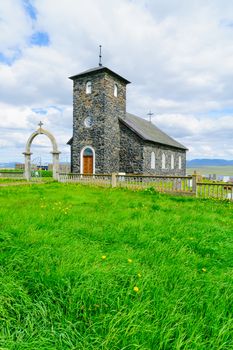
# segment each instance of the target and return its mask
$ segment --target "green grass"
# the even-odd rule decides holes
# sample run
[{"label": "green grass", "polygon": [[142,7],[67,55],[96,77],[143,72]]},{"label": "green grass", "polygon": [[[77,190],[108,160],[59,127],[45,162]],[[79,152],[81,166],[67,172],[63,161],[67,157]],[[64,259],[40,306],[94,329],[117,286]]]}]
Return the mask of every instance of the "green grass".
[{"label": "green grass", "polygon": [[23,179],[21,179],[15,178],[17,179],[11,178],[0,178],[0,184],[3,183],[7,183],[18,182],[16,183],[20,182],[24,182],[27,180]]},{"label": "green grass", "polygon": [[232,274],[233,270],[232,249],[232,203],[156,194],[151,190],[137,192],[119,189],[106,189],[69,184],[48,183],[43,185],[35,185],[0,188],[0,238],[1,256],[0,283],[1,287],[0,304],[0,349],[29,350],[64,350],[69,349],[84,350],[150,350],[198,350],[220,350],[233,349],[233,291]]},{"label": "green grass", "polygon": [[0,168],[0,173],[18,173],[23,174],[23,170],[17,169],[4,169]]},{"label": "green grass", "polygon": [[233,176],[233,166],[207,166],[203,167],[193,168],[188,168],[186,169],[186,173],[192,175],[194,172],[196,170],[198,174],[205,175],[214,174],[218,175]]}]

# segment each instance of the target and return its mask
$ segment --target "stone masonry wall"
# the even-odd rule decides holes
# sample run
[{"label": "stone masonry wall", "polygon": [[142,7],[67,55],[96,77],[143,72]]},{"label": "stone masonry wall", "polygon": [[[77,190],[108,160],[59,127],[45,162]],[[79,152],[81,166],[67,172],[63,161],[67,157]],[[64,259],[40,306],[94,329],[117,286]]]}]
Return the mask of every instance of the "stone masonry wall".
[{"label": "stone masonry wall", "polygon": [[[184,176],[186,173],[186,154],[185,150],[177,149],[172,147],[160,145],[157,145],[147,142],[144,147],[143,158],[144,159],[143,164],[143,173],[148,174],[155,175],[153,174],[160,175],[175,175]],[[153,151],[155,154],[155,169],[151,169],[151,154]],[[165,155],[166,163],[165,161],[166,168],[162,170],[162,156],[163,152]],[[175,156],[174,157],[174,169],[171,169],[171,155]],[[179,169],[179,156],[181,156],[181,169]]]},{"label": "stone masonry wall", "polygon": [[[90,76],[79,77],[74,80],[73,109],[73,130],[72,161],[72,172],[80,172],[80,153],[83,147],[88,146],[92,146],[95,151],[95,173],[110,173],[119,171],[119,154],[120,136],[118,116],[124,117],[125,113],[125,102],[126,87],[124,82],[104,72],[96,72]],[[95,123],[89,129],[84,125],[84,121],[87,116],[91,116]],[[86,85],[87,81],[92,81],[92,94],[86,94]],[[113,96],[114,86],[115,82],[118,86],[118,97]]]},{"label": "stone masonry wall", "polygon": [[120,147],[121,145],[120,152],[120,172],[123,172],[131,174],[135,173],[139,174],[143,172],[143,143],[142,139],[138,136],[121,122],[120,123]]}]

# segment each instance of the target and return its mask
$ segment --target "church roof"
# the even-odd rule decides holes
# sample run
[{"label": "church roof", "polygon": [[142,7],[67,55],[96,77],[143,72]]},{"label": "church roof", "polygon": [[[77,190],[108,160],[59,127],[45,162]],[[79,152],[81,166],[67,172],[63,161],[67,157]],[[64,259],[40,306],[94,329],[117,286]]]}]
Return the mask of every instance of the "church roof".
[{"label": "church roof", "polygon": [[[125,125],[135,133],[141,138],[146,141],[148,141],[159,144],[171,146],[180,149],[187,150],[187,148],[172,138],[150,122],[142,118],[141,118],[127,112],[124,118],[119,117],[120,122],[121,122]],[[73,141],[73,137],[66,143],[70,145],[71,145]]]},{"label": "church roof", "polygon": [[129,113],[126,113],[126,114],[125,118],[119,118],[122,123],[124,124],[134,132],[140,137],[145,140],[161,144],[170,146],[181,149],[187,150],[187,148],[172,138],[150,122],[146,121],[146,120]]},{"label": "church roof", "polygon": [[93,73],[100,72],[105,72],[110,74],[121,80],[127,84],[131,82],[129,81],[113,71],[106,67],[102,66],[98,66],[98,67],[93,68],[82,72],[76,75],[69,77],[69,79],[73,80],[77,78],[86,76],[93,75]]}]

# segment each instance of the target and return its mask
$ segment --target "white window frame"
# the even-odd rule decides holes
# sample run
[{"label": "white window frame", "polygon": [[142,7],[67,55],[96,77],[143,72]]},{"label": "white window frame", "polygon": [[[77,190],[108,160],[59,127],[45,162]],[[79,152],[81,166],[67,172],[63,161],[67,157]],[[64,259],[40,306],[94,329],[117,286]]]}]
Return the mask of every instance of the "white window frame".
[{"label": "white window frame", "polygon": [[180,155],[178,159],[178,165],[180,171],[182,168],[182,159]]},{"label": "white window frame", "polygon": [[171,169],[174,169],[174,156],[175,155],[171,154]]},{"label": "white window frame", "polygon": [[80,173],[83,174],[83,168],[84,164],[83,163],[83,159],[84,151],[88,148],[90,148],[92,150],[93,156],[93,174],[95,174],[95,151],[93,147],[88,145],[89,146],[85,146],[81,149],[80,156]]},{"label": "white window frame", "polygon": [[162,153],[162,169],[166,169],[166,157],[165,153]]},{"label": "white window frame", "polygon": [[91,94],[92,92],[92,83],[90,80],[86,82],[86,94]]},{"label": "white window frame", "polygon": [[118,86],[115,82],[114,84],[114,96],[117,97],[118,97]]},{"label": "white window frame", "polygon": [[151,153],[151,169],[155,169],[155,153],[153,150]]}]

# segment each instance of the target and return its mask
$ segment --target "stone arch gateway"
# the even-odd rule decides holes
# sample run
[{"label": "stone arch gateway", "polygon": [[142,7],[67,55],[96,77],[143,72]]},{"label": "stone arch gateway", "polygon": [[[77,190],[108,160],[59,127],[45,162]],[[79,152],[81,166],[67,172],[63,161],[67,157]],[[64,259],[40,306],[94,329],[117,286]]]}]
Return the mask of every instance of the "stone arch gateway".
[{"label": "stone arch gateway", "polygon": [[31,150],[31,146],[32,142],[37,135],[43,134],[47,136],[50,140],[52,144],[53,149],[52,153],[53,161],[53,178],[56,179],[58,178],[59,168],[59,154],[62,153],[58,151],[58,148],[57,143],[54,136],[48,131],[42,128],[42,124],[40,121],[38,130],[32,133],[27,142],[25,152],[23,152],[23,153],[25,157],[25,171],[24,175],[27,180],[30,180],[31,174],[31,154],[32,156]]}]

